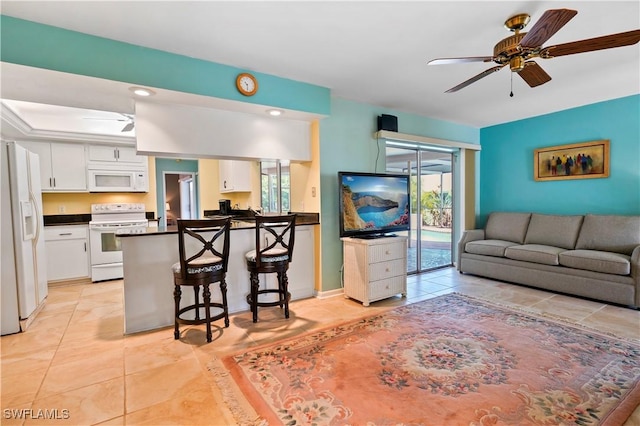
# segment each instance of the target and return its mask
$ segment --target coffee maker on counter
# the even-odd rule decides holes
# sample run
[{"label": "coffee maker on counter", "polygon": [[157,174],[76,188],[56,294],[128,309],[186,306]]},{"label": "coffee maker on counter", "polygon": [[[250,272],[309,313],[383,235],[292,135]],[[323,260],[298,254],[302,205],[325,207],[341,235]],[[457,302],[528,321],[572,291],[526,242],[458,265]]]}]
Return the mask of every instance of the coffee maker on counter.
[{"label": "coffee maker on counter", "polygon": [[231,200],[229,199],[220,199],[219,202],[219,207],[220,215],[230,215],[232,214],[231,209],[232,211],[231,204]]}]

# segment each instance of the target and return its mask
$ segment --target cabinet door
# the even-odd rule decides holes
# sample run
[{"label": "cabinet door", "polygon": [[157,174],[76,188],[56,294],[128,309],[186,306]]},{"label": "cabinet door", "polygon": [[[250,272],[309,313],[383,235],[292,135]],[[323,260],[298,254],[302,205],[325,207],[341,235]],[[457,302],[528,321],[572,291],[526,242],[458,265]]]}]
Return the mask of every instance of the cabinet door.
[{"label": "cabinet door", "polygon": [[147,156],[138,155],[135,147],[116,147],[116,153],[117,161],[119,162],[134,163],[141,164],[147,162]]},{"label": "cabinet door", "polygon": [[219,179],[220,191],[221,193],[230,192],[249,192],[252,190],[251,185],[251,162],[247,161],[223,160],[219,160]]},{"label": "cabinet door", "polygon": [[53,172],[55,191],[87,191],[87,178],[85,152],[85,148],[83,144],[60,143],[51,143],[51,164]]},{"label": "cabinet door", "polygon": [[51,144],[48,142],[19,142],[18,144],[28,150],[35,153],[39,156],[40,170],[42,192],[49,192],[54,190],[53,181],[53,175],[51,163]]},{"label": "cabinet door", "polygon": [[94,161],[117,162],[117,157],[116,148],[112,146],[104,145],[89,145],[89,160]]},{"label": "cabinet door", "polygon": [[69,279],[89,277],[90,275],[87,229],[86,225],[80,225],[76,226],[51,226],[45,227],[45,242],[47,257],[47,281],[55,281]]}]

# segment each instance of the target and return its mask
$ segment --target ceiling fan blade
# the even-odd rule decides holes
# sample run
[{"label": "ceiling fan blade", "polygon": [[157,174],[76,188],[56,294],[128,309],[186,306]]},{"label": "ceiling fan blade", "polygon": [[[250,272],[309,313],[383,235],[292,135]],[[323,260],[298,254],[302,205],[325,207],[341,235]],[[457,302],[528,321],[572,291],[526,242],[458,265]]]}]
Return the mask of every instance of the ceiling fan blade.
[{"label": "ceiling fan blade", "polygon": [[493,73],[498,71],[503,68],[506,64],[504,65],[499,65],[488,69],[479,74],[448,90],[444,93],[450,93],[455,92]]},{"label": "ceiling fan blade", "polygon": [[544,12],[542,16],[526,34],[520,42],[521,47],[536,48],[541,46],[576,15],[577,11],[569,9],[552,9]]},{"label": "ceiling fan blade", "polygon": [[135,125],[134,126],[134,122],[131,121],[125,125],[121,131],[122,132],[127,132],[133,130]]},{"label": "ceiling fan blade", "polygon": [[439,58],[431,60],[426,64],[431,65],[442,65],[462,63],[483,62],[490,62],[494,59],[492,57],[488,57],[468,57],[446,58]]},{"label": "ceiling fan blade", "polygon": [[637,44],[640,40],[640,29],[636,30],[599,37],[566,43],[547,47],[541,50],[540,57],[546,59],[561,56],[600,50],[626,46]]},{"label": "ceiling fan blade", "polygon": [[518,73],[523,79],[530,87],[535,87],[543,84],[551,80],[551,78],[536,62],[532,61],[525,62],[525,67]]}]

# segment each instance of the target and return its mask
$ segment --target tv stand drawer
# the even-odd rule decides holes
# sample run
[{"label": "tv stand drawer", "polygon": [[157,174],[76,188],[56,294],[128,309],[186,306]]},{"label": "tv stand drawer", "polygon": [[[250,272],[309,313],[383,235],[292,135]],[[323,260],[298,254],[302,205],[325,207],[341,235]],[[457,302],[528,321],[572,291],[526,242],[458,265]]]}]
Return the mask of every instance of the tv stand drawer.
[{"label": "tv stand drawer", "polygon": [[406,273],[406,264],[403,259],[397,259],[389,261],[374,263],[369,264],[369,276],[372,282],[376,280],[384,279],[396,276],[404,276]]},{"label": "tv stand drawer", "polygon": [[374,263],[381,262],[398,259],[402,259],[406,257],[406,242],[397,242],[380,245],[370,246],[368,255],[370,263]]},{"label": "tv stand drawer", "polygon": [[406,281],[405,276],[397,276],[390,278],[370,283],[369,294],[368,298],[370,302],[379,300],[394,296],[395,295],[404,292],[404,285]]}]

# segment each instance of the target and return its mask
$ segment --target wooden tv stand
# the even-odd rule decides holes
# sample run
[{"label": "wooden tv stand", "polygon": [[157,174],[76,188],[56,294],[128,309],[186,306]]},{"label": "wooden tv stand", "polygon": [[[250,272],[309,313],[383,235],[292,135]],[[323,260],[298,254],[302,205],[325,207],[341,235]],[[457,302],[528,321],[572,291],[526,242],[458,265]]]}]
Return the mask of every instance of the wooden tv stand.
[{"label": "wooden tv stand", "polygon": [[407,290],[407,247],[408,237],[400,236],[394,236],[371,239],[364,239],[349,237],[341,238],[343,243],[344,279],[344,295],[362,302],[364,306],[368,306],[372,302],[391,297],[399,293],[406,298]]}]

